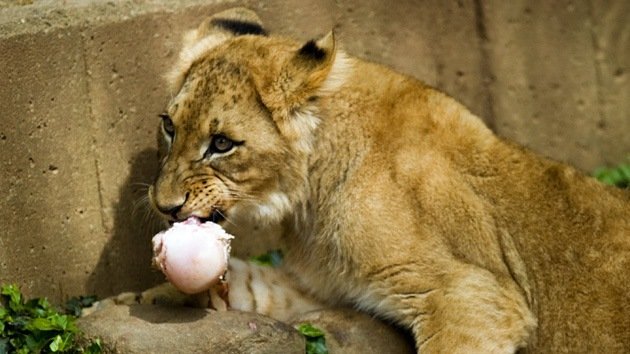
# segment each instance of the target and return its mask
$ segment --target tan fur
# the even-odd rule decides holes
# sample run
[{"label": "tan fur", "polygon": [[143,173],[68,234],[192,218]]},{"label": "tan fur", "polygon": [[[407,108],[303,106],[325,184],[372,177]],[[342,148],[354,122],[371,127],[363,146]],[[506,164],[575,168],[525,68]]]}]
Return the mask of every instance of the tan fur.
[{"label": "tan fur", "polygon": [[[630,194],[603,185],[570,167],[532,154],[495,136],[477,117],[451,98],[419,82],[378,65],[351,58],[339,50],[331,33],[316,43],[322,57],[300,54],[303,43],[272,36],[233,36],[204,22],[204,40],[213,45],[184,58],[172,83],[178,92],[167,108],[177,131],[150,197],[161,208],[183,204],[176,218],[207,217],[216,207],[229,219],[249,217],[260,222],[281,223],[287,247],[286,266],[296,285],[329,305],[346,304],[391,320],[411,330],[422,353],[511,353],[520,348],[533,352],[630,352]],[[227,154],[203,158],[212,135],[220,133],[243,143]],[[227,222],[223,225],[238,237],[247,237]],[[212,18],[230,18],[238,9],[219,14]],[[308,300],[304,309],[318,307]],[[251,12],[248,21],[260,22]]]}]

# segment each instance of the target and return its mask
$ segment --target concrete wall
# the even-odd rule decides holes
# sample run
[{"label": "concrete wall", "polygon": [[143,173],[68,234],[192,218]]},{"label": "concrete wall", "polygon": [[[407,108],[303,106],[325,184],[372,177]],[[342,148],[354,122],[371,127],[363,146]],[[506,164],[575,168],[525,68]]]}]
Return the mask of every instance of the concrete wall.
[{"label": "concrete wall", "polygon": [[149,239],[159,225],[146,211],[146,202],[142,197],[156,170],[157,115],[170,97],[159,76],[176,57],[182,31],[195,26],[206,15],[238,4],[257,10],[270,31],[307,40],[335,28],[343,47],[353,55],[380,62],[417,77],[445,91],[466,104],[501,135],[517,141],[541,153],[588,170],[600,165],[622,161],[630,152],[630,1],[479,1],[275,0],[265,1],[196,1],[154,0],[109,2],[92,0],[47,1],[0,1],[0,152],[0,277],[0,282],[18,282],[29,295],[47,296],[56,301],[77,294],[96,293],[103,296],[126,290],[140,290],[162,279],[150,266]]}]

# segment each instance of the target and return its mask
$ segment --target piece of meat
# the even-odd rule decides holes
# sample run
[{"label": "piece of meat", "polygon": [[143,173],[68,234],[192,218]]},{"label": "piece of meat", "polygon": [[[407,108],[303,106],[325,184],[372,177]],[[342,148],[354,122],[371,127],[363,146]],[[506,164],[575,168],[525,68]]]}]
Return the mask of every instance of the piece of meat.
[{"label": "piece of meat", "polygon": [[169,281],[182,292],[189,294],[195,294],[206,290],[218,282],[220,278],[227,270],[230,248],[230,242],[233,237],[225,232],[223,228],[217,224],[209,222],[201,223],[199,219],[192,217],[182,222],[176,223],[170,228],[155,235],[152,240],[154,257],[153,262],[166,276]]}]

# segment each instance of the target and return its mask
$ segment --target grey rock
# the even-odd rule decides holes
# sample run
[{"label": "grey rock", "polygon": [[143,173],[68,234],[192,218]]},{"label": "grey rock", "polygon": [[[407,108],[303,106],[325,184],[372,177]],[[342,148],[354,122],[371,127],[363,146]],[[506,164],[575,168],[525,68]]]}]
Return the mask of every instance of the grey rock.
[{"label": "grey rock", "polygon": [[78,320],[78,324],[86,339],[100,338],[106,353],[146,354],[153,353],[282,353],[304,353],[305,343],[304,338],[292,326],[258,314],[235,311],[220,312],[204,309],[150,305],[136,305],[128,306],[119,305],[106,307]]}]

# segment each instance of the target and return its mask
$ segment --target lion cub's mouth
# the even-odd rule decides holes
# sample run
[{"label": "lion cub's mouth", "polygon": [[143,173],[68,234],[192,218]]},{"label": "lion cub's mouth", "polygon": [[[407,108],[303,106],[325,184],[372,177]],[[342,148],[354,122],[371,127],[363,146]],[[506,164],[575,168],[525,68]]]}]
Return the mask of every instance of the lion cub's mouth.
[{"label": "lion cub's mouth", "polygon": [[[223,221],[225,220],[224,211],[223,211],[219,209],[213,209],[212,213],[207,217],[203,217],[189,216],[190,217],[195,217],[199,219],[202,223],[207,222],[211,222],[219,224]],[[176,222],[181,222],[185,220],[177,220],[169,219],[168,222],[169,226],[171,226]]]}]

